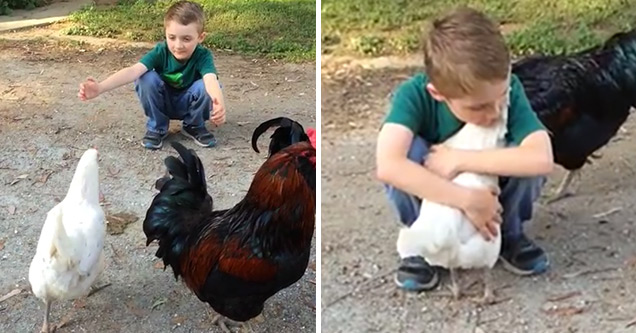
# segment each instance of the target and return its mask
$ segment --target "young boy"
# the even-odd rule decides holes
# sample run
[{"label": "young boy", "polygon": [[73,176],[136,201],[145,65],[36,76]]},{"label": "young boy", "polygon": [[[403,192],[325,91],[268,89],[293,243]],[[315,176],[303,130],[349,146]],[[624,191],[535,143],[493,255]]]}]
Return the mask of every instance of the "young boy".
[{"label": "young boy", "polygon": [[180,1],[170,7],[164,17],[164,24],[166,41],[157,43],[154,49],[143,56],[139,62],[115,73],[100,83],[91,78],[81,84],[78,96],[82,100],[88,100],[96,97],[103,93],[135,81],[135,89],[148,120],[146,125],[147,129],[142,144],[147,149],[160,149],[168,133],[169,119],[178,119],[183,121],[182,133],[191,138],[199,145],[205,147],[213,147],[216,143],[216,137],[205,128],[205,121],[209,119],[212,110],[211,122],[218,126],[225,122],[225,105],[211,52],[200,44],[205,38],[204,26],[205,22],[204,12],[199,4],[188,1]]},{"label": "young boy", "polygon": [[[511,61],[508,49],[496,25],[483,14],[471,9],[461,8],[434,22],[425,40],[425,74],[416,75],[399,86],[392,101],[392,105],[379,134],[377,148],[377,177],[385,184],[389,199],[396,209],[400,220],[407,227],[413,223],[419,214],[421,198],[460,209],[487,240],[496,234],[496,224],[503,220],[501,257],[505,268],[519,275],[539,274],[547,270],[549,263],[545,252],[523,234],[522,222],[532,219],[532,204],[538,197],[546,175],[553,169],[552,150],[547,132],[532,110],[519,80],[515,75],[509,76]],[[507,102],[509,97],[508,148],[480,151],[461,151],[438,145],[454,134],[465,123],[487,126],[495,123],[499,117],[502,104]],[[438,286],[439,281],[437,268],[431,266],[420,256],[401,255],[401,263],[396,276],[397,286],[412,291],[431,290]],[[500,175],[500,190],[478,190],[461,187],[450,182],[460,172],[470,172]]]}]

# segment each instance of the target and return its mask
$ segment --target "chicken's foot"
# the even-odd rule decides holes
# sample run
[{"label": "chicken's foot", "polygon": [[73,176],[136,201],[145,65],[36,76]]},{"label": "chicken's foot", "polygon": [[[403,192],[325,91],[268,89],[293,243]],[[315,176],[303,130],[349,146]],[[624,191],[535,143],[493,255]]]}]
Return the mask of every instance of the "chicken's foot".
[{"label": "chicken's foot", "polygon": [[86,297],[89,297],[98,292],[110,286],[111,284],[112,283],[107,283],[103,285],[98,287],[92,286],[90,287],[90,291]]},{"label": "chicken's foot", "polygon": [[[223,332],[228,333],[234,333],[228,328],[231,326],[235,326],[238,324],[235,322],[230,320],[219,314],[218,314],[212,318],[212,325],[216,325],[220,327]],[[242,327],[249,330],[250,333],[251,331],[252,333],[250,324],[246,322],[247,323],[242,323]]]},{"label": "chicken's foot", "polygon": [[251,321],[247,321],[242,324],[242,332],[250,333],[254,333],[256,331],[254,331],[252,326],[250,322]]},{"label": "chicken's foot", "polygon": [[495,301],[495,296],[492,287],[492,282],[491,269],[487,267],[483,269],[483,273],[482,277],[483,281],[484,293],[483,297],[478,301],[479,304],[484,305],[492,305]]},{"label": "chicken's foot", "polygon": [[[51,303],[53,302],[46,300],[45,303],[45,312],[43,325],[41,331],[41,333],[48,333],[52,332],[50,329],[49,324],[49,318]],[[54,332],[55,328],[53,328],[53,330]]]},{"label": "chicken's foot", "polygon": [[598,159],[602,158],[603,154],[599,152],[595,152],[590,155],[591,160],[592,159]]},{"label": "chicken's foot", "polygon": [[450,274],[451,284],[449,287],[453,296],[455,300],[459,299],[461,295],[461,292],[459,284],[457,278],[457,269],[453,268],[450,268]]},{"label": "chicken's foot", "polygon": [[51,324],[49,319],[50,317],[50,309],[53,302],[51,301],[45,301],[45,314],[43,326],[42,325],[41,333],[51,333],[56,332],[56,330],[63,327],[68,324],[74,313],[74,309],[65,316],[56,324]]},{"label": "chicken's foot", "polygon": [[572,181],[575,177],[579,176],[580,170],[575,170],[571,171],[567,171],[566,175],[553,195],[546,203],[551,204],[562,199],[573,195],[573,193],[566,191]]}]

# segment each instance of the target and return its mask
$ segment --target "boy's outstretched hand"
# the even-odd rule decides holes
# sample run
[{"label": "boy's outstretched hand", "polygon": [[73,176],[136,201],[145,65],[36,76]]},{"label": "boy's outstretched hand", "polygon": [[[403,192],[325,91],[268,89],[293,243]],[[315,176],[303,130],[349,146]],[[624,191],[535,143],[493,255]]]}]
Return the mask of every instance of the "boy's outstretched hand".
[{"label": "boy's outstretched hand", "polygon": [[95,98],[96,97],[100,94],[99,87],[99,83],[92,78],[90,76],[86,81],[80,84],[79,89],[78,96],[80,100],[84,101]]},{"label": "boy's outstretched hand", "polygon": [[224,105],[220,102],[218,98],[213,98],[212,113],[212,115],[211,120],[214,125],[219,126],[226,122],[225,108]]}]

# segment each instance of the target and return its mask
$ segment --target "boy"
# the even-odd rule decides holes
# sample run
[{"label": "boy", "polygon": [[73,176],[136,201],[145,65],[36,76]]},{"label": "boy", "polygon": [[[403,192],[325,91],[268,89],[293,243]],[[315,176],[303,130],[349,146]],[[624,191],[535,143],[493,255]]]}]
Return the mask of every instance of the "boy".
[{"label": "boy", "polygon": [[138,63],[121,70],[99,83],[91,78],[81,84],[78,96],[83,101],[94,98],[103,93],[135,81],[135,89],[148,120],[146,125],[147,129],[142,141],[143,146],[148,149],[160,149],[167,134],[170,119],[183,120],[182,133],[191,138],[199,145],[205,147],[212,147],[216,145],[216,138],[205,128],[205,121],[209,119],[212,110],[211,122],[218,126],[225,122],[225,105],[211,52],[200,44],[205,38],[204,26],[205,22],[204,12],[199,4],[188,1],[180,1],[170,7],[164,17],[164,24],[166,41],[157,43],[154,49],[143,56]]},{"label": "boy", "polygon": [[[546,175],[553,169],[552,150],[547,132],[531,109],[519,79],[514,75],[509,76],[511,61],[507,47],[496,25],[483,14],[463,7],[436,21],[425,39],[425,74],[419,74],[400,85],[395,94],[392,105],[379,134],[377,148],[377,178],[386,185],[388,197],[397,210],[401,222],[408,227],[415,221],[419,213],[421,198],[460,209],[487,240],[496,234],[496,224],[503,221],[501,258],[505,268],[519,275],[539,274],[546,271],[549,263],[544,251],[525,236],[522,230],[522,222],[532,219],[532,204],[538,197]],[[509,98],[509,112],[507,141],[511,147],[484,151],[460,151],[437,145],[450,137],[466,122],[487,126],[495,123],[499,117],[502,103],[507,103]],[[419,256],[401,255],[401,263],[395,278],[398,286],[406,290],[419,291],[434,289],[439,284],[438,271]],[[462,171],[500,175],[500,190],[478,190],[461,187],[450,181]]]}]

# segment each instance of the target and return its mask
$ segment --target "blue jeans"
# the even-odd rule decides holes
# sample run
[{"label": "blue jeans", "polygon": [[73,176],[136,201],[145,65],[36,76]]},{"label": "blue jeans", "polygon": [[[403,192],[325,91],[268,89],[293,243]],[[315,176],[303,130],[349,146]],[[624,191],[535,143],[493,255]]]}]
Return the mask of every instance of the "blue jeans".
[{"label": "blue jeans", "polygon": [[135,89],[144,110],[145,114],[148,118],[146,126],[148,131],[164,135],[168,131],[170,119],[175,119],[182,120],[185,126],[200,127],[205,126],[205,121],[209,119],[212,105],[211,100],[205,89],[204,84],[202,79],[197,80],[189,88],[182,90],[177,90],[164,83],[158,73],[153,70],[147,72],[135,81]]},{"label": "blue jeans", "polygon": [[[540,195],[542,187],[547,178],[543,176],[523,178],[501,177],[499,181],[501,189],[499,200],[503,208],[502,240],[513,240],[519,238],[523,232],[522,223],[531,219],[532,217],[533,204]],[[389,199],[396,210],[402,224],[409,226],[416,220],[419,215],[421,202],[418,198],[398,189],[385,184],[385,188]],[[423,162],[428,153],[428,145],[426,141],[420,137],[416,136],[413,141],[408,154],[409,160],[419,163]]]}]

